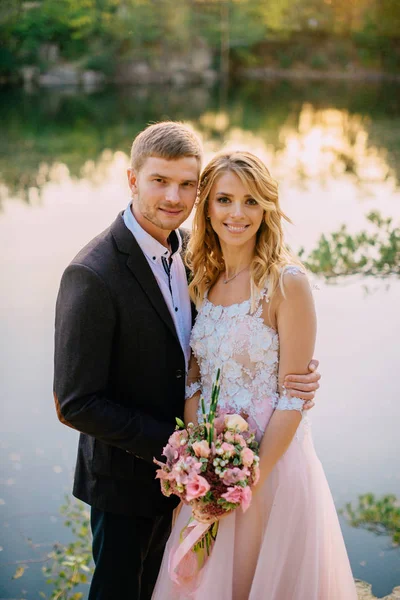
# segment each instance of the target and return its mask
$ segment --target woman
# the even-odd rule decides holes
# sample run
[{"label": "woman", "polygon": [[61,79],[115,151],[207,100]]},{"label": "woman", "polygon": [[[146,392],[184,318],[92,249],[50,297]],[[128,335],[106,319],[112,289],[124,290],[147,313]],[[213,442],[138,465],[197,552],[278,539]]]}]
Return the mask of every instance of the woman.
[{"label": "woman", "polygon": [[[262,161],[246,151],[218,154],[206,167],[201,178],[199,199],[189,251],[189,259],[193,274],[190,291],[199,313],[191,337],[193,356],[189,373],[185,418],[186,422],[198,422],[200,390],[208,402],[217,367],[222,369],[219,407],[225,412],[245,413],[260,442],[260,479],[253,491],[252,504],[245,514],[239,509],[221,519],[217,539],[194,598],[202,600],[356,600],[356,591],[333,501],[320,463],[315,452],[307,420],[302,418],[303,401],[289,396],[282,384],[288,372],[305,372],[313,354],[316,331],[315,309],[309,284],[302,265],[289,251],[283,242],[282,219],[287,219],[279,206],[277,186]],[[168,557],[191,513],[191,506],[183,506],[168,543],[153,598],[163,600],[185,598],[171,583],[168,574]]]}]

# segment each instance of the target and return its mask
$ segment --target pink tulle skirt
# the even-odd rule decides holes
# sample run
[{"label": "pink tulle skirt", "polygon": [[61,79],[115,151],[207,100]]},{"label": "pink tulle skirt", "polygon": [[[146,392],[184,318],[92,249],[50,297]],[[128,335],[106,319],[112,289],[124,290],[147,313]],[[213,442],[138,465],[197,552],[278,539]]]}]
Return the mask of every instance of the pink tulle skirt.
[{"label": "pink tulle skirt", "polygon": [[152,600],[357,600],[357,595],[334,503],[320,462],[315,452],[310,431],[306,429],[293,440],[288,450],[280,460],[245,514],[239,509],[221,520],[215,545],[202,573],[200,583],[195,592],[190,595],[184,592],[172,582],[168,572],[169,553],[178,543],[180,533],[190,518],[191,510],[187,505],[183,507],[174,525],[165,553]]}]

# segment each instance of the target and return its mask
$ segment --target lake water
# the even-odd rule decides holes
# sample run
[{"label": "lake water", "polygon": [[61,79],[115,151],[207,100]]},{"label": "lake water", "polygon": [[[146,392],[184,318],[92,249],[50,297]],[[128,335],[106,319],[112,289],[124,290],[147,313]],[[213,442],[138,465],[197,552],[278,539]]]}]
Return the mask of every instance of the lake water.
[{"label": "lake water", "polygon": [[[291,248],[312,250],[321,234],[336,231],[344,223],[352,233],[368,227],[365,215],[374,209],[400,222],[400,88],[390,86],[307,83],[297,86],[284,82],[264,84],[232,84],[229,90],[168,88],[123,88],[82,93],[75,90],[29,93],[2,90],[0,97],[0,254],[1,276],[0,317],[1,412],[0,537],[0,599],[39,598],[39,591],[50,592],[41,573],[42,561],[56,539],[64,543],[71,538],[58,511],[70,489],[78,436],[57,421],[52,400],[52,373],[54,305],[61,273],[76,252],[92,237],[107,226],[130,200],[125,176],[131,139],[148,123],[167,118],[189,121],[203,136],[207,159],[223,145],[249,149],[264,158],[280,185],[281,203],[295,224],[286,228]],[[315,294],[319,323],[316,357],[321,361],[322,387],[312,417],[315,443],[326,472],[338,509],[365,492],[400,494],[399,447],[400,404],[398,394],[400,315],[400,282],[353,278],[329,285],[320,280]],[[355,577],[371,582],[376,596],[388,594],[400,581],[400,550],[391,546],[390,538],[351,528],[341,519],[345,539]],[[19,560],[29,560],[23,577],[12,581]]]}]

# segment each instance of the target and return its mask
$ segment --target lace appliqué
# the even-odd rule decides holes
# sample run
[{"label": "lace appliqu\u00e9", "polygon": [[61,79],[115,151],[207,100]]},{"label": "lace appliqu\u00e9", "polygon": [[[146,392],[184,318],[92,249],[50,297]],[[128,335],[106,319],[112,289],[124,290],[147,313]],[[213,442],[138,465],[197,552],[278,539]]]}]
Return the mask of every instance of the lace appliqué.
[{"label": "lace appliqu\u00e9", "polygon": [[[198,314],[191,335],[191,347],[200,369],[202,394],[207,408],[210,402],[212,385],[215,379],[217,369],[221,367],[221,386],[219,400],[219,408],[222,412],[247,414],[251,426],[256,432],[260,440],[275,409],[284,410],[302,410],[303,400],[293,398],[281,399],[278,393],[279,341],[278,332],[263,322],[263,303],[267,301],[267,289],[263,289],[253,308],[251,299],[227,306],[216,305],[209,301],[206,295]],[[306,274],[300,267],[289,265],[284,270],[294,274]],[[298,435],[302,435],[304,417],[298,429]],[[190,389],[189,394],[193,395],[200,387]]]},{"label": "lace appliqu\u00e9", "polygon": [[293,275],[297,275],[301,274],[304,275],[306,274],[304,270],[301,268],[297,266],[291,265],[287,265],[287,266],[283,268],[283,273],[285,274],[287,273]]},{"label": "lace appliqu\u00e9", "polygon": [[185,388],[185,399],[190,399],[197,391],[201,390],[201,385],[200,381],[198,381],[192,383]]},{"label": "lace appliqu\u00e9", "polygon": [[296,397],[290,397],[285,394],[280,395],[282,396],[278,396],[276,406],[275,405],[276,410],[296,410],[300,412],[304,412],[303,411],[304,400]]}]

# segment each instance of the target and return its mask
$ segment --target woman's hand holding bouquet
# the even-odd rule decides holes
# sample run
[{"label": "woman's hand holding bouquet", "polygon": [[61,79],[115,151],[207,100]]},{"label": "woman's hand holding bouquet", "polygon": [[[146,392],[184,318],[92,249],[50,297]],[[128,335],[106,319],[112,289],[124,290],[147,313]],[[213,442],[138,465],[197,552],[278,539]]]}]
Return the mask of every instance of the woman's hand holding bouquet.
[{"label": "woman's hand holding bouquet", "polygon": [[251,487],[257,483],[259,476],[258,444],[245,419],[237,414],[222,414],[217,412],[220,370],[218,370],[216,380],[213,386],[209,412],[206,415],[204,399],[201,399],[203,416],[203,422],[196,426],[189,423],[186,430],[182,421],[177,418],[177,429],[170,437],[162,453],[166,458],[166,463],[155,460],[159,467],[156,477],[160,479],[162,493],[167,496],[176,495],[185,503],[192,506],[192,517],[181,533],[179,546],[171,552],[169,569],[171,578],[180,586],[184,586],[189,591],[197,586],[200,572],[209,556],[218,531],[218,520],[240,506],[244,512],[250,506],[252,494]]}]

